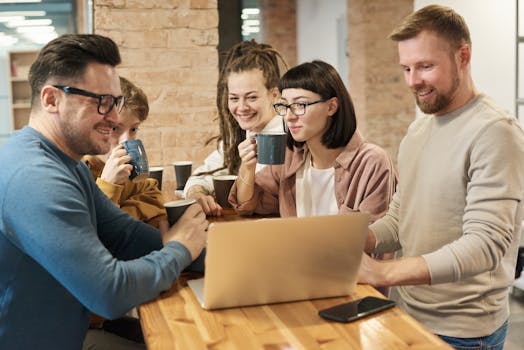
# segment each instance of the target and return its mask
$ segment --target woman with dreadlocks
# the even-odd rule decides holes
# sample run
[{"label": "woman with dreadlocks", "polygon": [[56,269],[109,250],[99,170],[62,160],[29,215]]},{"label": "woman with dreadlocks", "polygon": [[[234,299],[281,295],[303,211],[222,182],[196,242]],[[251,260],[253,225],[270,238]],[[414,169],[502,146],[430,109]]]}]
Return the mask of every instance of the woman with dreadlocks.
[{"label": "woman with dreadlocks", "polygon": [[[269,132],[280,132],[284,130],[282,117],[276,115],[272,106],[279,98],[278,84],[280,77],[280,72],[278,61],[280,59],[284,67],[288,67],[281,55],[269,45],[250,40],[241,42],[230,49],[226,54],[217,85],[217,100],[218,116],[220,127],[220,135],[213,138],[208,141],[217,140],[217,149],[206,158],[204,164],[195,170],[194,175],[189,178],[184,189],[184,194],[186,198],[196,199],[207,215],[218,216],[222,215],[222,209],[213,196],[214,191],[212,175],[237,174],[241,161],[237,149],[238,145],[248,137],[250,133]],[[263,166],[259,164],[256,171],[259,171]]]}]

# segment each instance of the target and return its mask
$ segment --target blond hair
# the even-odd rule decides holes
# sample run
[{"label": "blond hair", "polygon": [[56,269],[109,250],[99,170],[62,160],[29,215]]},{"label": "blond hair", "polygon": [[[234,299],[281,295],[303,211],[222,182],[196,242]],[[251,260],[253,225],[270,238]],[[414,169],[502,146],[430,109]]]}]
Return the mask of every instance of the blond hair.
[{"label": "blond hair", "polygon": [[143,90],[138,87],[132,83],[127,79],[123,77],[120,77],[120,81],[122,93],[125,98],[125,109],[137,115],[138,119],[142,122],[146,120],[149,112],[149,108],[148,101],[147,97]]},{"label": "blond hair", "polygon": [[407,16],[392,32],[388,37],[394,41],[402,41],[413,38],[421,32],[425,30],[433,32],[450,43],[453,49],[457,49],[465,43],[471,45],[470,33],[467,25],[463,17],[457,13],[452,8],[436,5],[429,5]]}]

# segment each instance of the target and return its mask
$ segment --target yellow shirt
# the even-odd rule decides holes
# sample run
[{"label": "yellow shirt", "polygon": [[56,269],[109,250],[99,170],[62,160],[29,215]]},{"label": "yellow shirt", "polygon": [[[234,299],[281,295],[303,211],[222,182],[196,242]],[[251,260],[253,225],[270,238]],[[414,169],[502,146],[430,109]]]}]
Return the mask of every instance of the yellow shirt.
[{"label": "yellow shirt", "polygon": [[85,156],[82,160],[88,165],[98,186],[107,197],[120,208],[132,216],[157,228],[159,227],[159,221],[168,218],[163,205],[165,201],[155,179],[149,178],[142,181],[134,182],[130,180],[126,181],[124,185],[120,185],[107,182],[100,178],[105,163],[99,158],[95,156]]}]

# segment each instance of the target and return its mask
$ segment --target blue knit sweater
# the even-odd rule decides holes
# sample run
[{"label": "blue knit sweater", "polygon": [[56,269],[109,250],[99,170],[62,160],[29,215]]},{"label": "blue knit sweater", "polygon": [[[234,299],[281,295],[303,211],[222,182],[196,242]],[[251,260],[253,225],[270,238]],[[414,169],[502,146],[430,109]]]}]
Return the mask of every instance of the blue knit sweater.
[{"label": "blue knit sweater", "polygon": [[85,164],[71,159],[34,129],[27,127],[14,134],[0,150],[0,349],[80,349],[88,327],[88,310],[109,318],[119,317],[130,309],[155,297],[162,291],[168,289],[179,274],[191,261],[190,253],[183,245],[172,241],[163,248],[159,232],[150,226],[134,219],[116,207],[98,188]]}]

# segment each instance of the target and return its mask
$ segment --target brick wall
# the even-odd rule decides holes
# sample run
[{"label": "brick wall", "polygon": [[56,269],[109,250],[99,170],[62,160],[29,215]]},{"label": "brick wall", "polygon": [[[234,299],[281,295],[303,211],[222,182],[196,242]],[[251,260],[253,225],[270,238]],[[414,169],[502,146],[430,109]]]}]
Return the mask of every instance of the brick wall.
[{"label": "brick wall", "polygon": [[[399,0],[395,1],[383,0],[347,0],[349,69],[350,92],[354,101],[360,130],[368,140],[382,146],[396,159],[399,144],[409,124],[414,119],[415,107],[413,97],[405,85],[398,63],[397,45],[386,38],[392,29],[398,24],[403,17],[413,11],[413,0]],[[263,41],[268,43],[281,52],[291,67],[297,64],[296,31],[296,6],[294,0],[260,0]]]},{"label": "brick wall", "polygon": [[165,166],[163,190],[167,195],[167,199],[171,199],[175,185],[172,163],[176,160],[192,160],[198,164],[215,148],[215,144],[204,147],[205,140],[218,133],[215,100],[218,71],[218,57],[216,48],[218,43],[218,23],[217,0],[94,0],[94,33],[108,36],[114,40],[120,48],[123,62],[118,69],[120,74],[126,77],[144,90],[148,97],[150,106],[150,117],[143,123],[139,134],[145,145],[148,155],[150,165]]},{"label": "brick wall", "polygon": [[397,45],[386,37],[404,17],[413,11],[413,0],[398,0],[394,1],[386,0],[347,0],[347,8],[349,40],[348,44],[349,60],[349,79],[350,91],[355,105],[359,127],[368,140],[382,146],[396,159],[399,144],[409,124],[413,120],[415,113],[415,103],[412,95],[406,86],[398,62]]},{"label": "brick wall", "polygon": [[262,41],[271,45],[280,52],[286,61],[290,68],[297,64],[296,29],[296,9],[295,0],[260,0],[261,18],[261,33]]},{"label": "brick wall", "polygon": [[[217,50],[218,38],[218,21],[217,0],[94,0],[94,31],[115,39],[121,50],[123,62],[118,71],[144,89],[150,100],[151,113],[140,132],[148,152],[150,164],[166,166],[164,186],[166,193],[171,194],[174,187],[174,174],[171,163],[175,160],[192,159],[198,166],[216,145],[202,146],[208,138],[218,133],[215,100],[218,60]],[[415,113],[415,103],[403,80],[398,64],[396,44],[386,38],[389,33],[402,18],[413,10],[413,0],[398,0],[393,2],[388,0],[347,0],[349,38],[348,42],[350,91],[356,107],[359,127],[367,139],[382,146],[396,159],[399,143]],[[296,9],[294,0],[261,0],[263,40],[272,45],[282,53],[290,66],[296,65]]]}]

